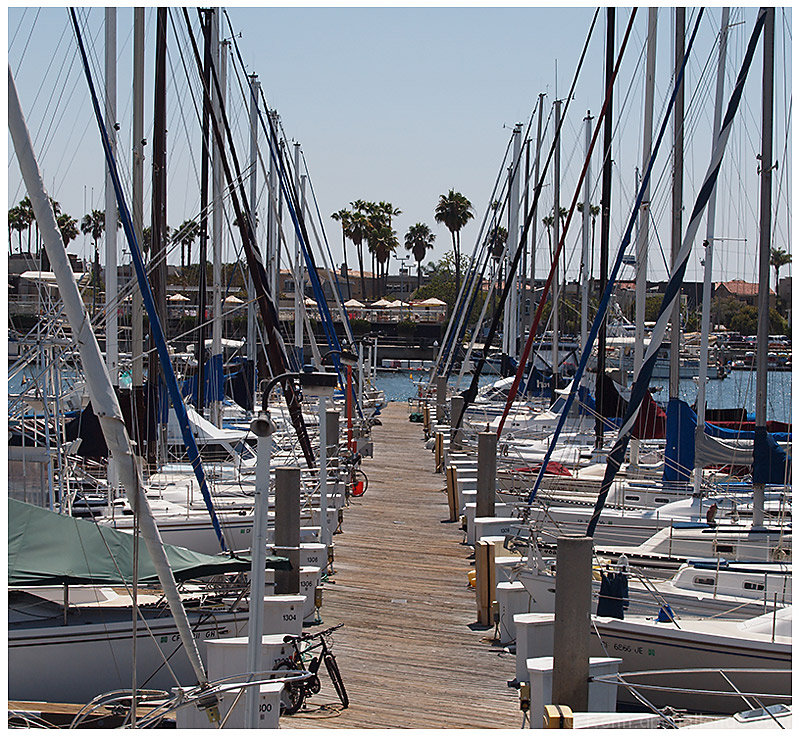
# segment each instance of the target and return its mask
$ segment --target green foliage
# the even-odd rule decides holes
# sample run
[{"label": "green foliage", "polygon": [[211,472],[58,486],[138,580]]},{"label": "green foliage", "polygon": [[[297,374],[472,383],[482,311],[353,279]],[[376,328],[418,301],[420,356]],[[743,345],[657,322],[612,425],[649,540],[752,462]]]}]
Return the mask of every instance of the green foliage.
[{"label": "green foliage", "polygon": [[791,338],[788,322],[779,312],[776,308],[770,308],[770,326],[769,333],[773,335],[781,334]]},{"label": "green foliage", "polygon": [[780,269],[784,266],[790,264],[792,260],[791,254],[780,248],[772,247],[770,253],[770,264],[775,270],[775,292],[778,292]]},{"label": "green foliage", "polygon": [[660,294],[654,295],[647,295],[645,303],[645,322],[655,322],[658,316],[658,313],[664,296]]},{"label": "green foliage", "polygon": [[[729,296],[715,298],[712,302],[712,317],[715,322],[724,324],[728,329],[746,335],[756,335],[758,330],[758,311],[757,307],[749,305],[735,297]],[[778,324],[773,327],[776,317],[785,327],[785,323],[773,308],[770,312],[770,332],[780,332]]]},{"label": "green foliage", "polygon": [[[415,291],[411,299],[422,300],[434,297],[446,302],[448,306],[448,314],[452,313],[457,297],[455,268],[454,267],[454,254],[449,252],[436,263],[430,263],[424,269],[429,279],[428,283]],[[469,319],[469,325],[474,324],[477,320],[485,298],[485,292],[480,292],[474,301],[473,307]],[[468,258],[461,256],[461,269],[465,270]]]},{"label": "green foliage", "polygon": [[416,330],[416,323],[408,319],[404,319],[397,324],[397,329],[398,335],[405,336],[409,337],[414,335]]},{"label": "green foliage", "polygon": [[371,326],[368,320],[358,318],[350,320],[350,325],[354,335],[362,335],[369,332]]}]

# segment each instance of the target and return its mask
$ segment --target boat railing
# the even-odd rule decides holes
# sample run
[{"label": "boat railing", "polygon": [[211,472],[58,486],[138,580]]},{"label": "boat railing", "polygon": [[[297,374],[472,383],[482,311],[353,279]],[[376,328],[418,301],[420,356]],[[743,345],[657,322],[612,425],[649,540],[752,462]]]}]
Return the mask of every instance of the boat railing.
[{"label": "boat railing", "polygon": [[[700,667],[688,668],[630,671],[623,674],[616,673],[590,676],[590,681],[621,686],[626,689],[639,701],[675,726],[674,722],[662,711],[656,708],[647,698],[642,695],[641,691],[653,691],[667,693],[691,694],[697,696],[741,698],[749,709],[759,708],[772,715],[762,701],[766,699],[772,702],[791,703],[792,699],[791,694],[779,694],[767,692],[745,692],[737,688],[729,676],[738,674],[759,675],[780,675],[790,673],[787,669],[775,668],[731,668]],[[731,690],[690,687],[689,688],[661,685],[649,682],[636,682],[636,679],[650,678],[673,675],[697,675],[700,674],[719,675]]]}]

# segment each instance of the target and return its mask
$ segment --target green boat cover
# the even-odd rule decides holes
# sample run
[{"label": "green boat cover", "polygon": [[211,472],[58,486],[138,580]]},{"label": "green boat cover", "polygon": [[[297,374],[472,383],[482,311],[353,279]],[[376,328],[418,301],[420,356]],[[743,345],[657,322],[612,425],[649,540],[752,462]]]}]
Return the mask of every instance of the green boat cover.
[{"label": "green boat cover", "polygon": [[[133,554],[134,540],[133,535],[90,521],[59,514],[9,498],[8,531],[8,585],[22,587],[69,584],[108,585],[133,583]],[[176,580],[180,581],[231,572],[250,571],[250,556],[212,555],[202,554],[179,546],[165,545],[166,554]],[[139,548],[138,579],[140,583],[158,583],[158,578],[146,545],[141,540]],[[290,565],[286,557],[266,556],[266,567],[284,569]]]}]

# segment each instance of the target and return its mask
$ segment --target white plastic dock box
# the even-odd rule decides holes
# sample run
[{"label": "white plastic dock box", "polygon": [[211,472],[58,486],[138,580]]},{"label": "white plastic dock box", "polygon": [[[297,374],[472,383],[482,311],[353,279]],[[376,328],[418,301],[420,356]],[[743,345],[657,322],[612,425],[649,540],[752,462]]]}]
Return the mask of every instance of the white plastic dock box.
[{"label": "white plastic dock box", "polygon": [[[247,676],[247,655],[248,637],[210,639],[207,644],[207,668],[209,680],[228,678],[239,675]],[[263,671],[273,670],[276,663],[292,654],[294,648],[289,644],[284,642],[284,636],[290,632],[262,636],[262,660],[261,667]]]},{"label": "white plastic dock box", "polygon": [[[279,729],[280,697],[284,686],[280,683],[270,683],[259,686],[259,707],[257,729]],[[176,713],[176,729],[218,729],[218,724],[210,722],[204,709],[199,709],[192,704],[179,709]],[[245,729],[245,712],[247,701],[246,695],[243,695],[233,708],[232,712],[225,722],[225,729]],[[220,719],[224,719],[234,703],[239,693],[238,689],[219,693],[219,701]]]},{"label": "white plastic dock box", "polygon": [[[300,595],[306,596],[305,606],[303,612],[303,621],[312,621],[315,611],[315,589],[320,586],[322,568],[314,566],[300,566]],[[270,569],[266,571],[266,585],[267,591],[274,591],[274,571]]]},{"label": "white plastic dock box", "polygon": [[554,613],[527,613],[525,614],[517,614],[513,618],[516,634],[516,681],[524,682],[528,679],[527,659],[553,655],[554,639]]},{"label": "white plastic dock box", "polygon": [[526,613],[530,607],[531,599],[529,592],[525,589],[522,583],[516,581],[512,582],[504,581],[496,584],[496,598],[499,608],[499,635],[501,644],[506,644],[516,641],[516,629],[514,618],[516,614]]},{"label": "white plastic dock box", "polygon": [[521,524],[519,518],[505,517],[477,517],[474,521],[474,531],[472,539],[470,539],[468,527],[467,543],[471,544],[485,536],[504,536],[510,534],[513,526]]},{"label": "white plastic dock box", "polygon": [[306,599],[305,595],[273,595],[263,597],[263,634],[287,634],[300,635],[302,632],[303,616],[305,608]]},{"label": "white plastic dock box", "polygon": [[[527,659],[528,681],[530,685],[530,728],[541,728],[544,705],[552,703],[553,657],[539,657]],[[617,683],[590,681],[588,692],[588,712],[612,712],[616,711],[617,691]],[[589,676],[593,677],[617,674],[622,660],[618,658],[595,657],[589,659]]]}]

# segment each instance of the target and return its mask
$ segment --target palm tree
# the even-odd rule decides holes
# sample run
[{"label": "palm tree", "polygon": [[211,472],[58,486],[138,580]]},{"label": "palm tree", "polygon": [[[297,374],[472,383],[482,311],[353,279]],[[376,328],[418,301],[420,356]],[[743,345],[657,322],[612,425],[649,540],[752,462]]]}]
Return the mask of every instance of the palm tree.
[{"label": "palm tree", "polygon": [[363,244],[368,235],[369,225],[367,214],[369,207],[365,201],[360,199],[350,203],[353,210],[351,214],[350,237],[357,249],[360,273],[361,293],[362,299],[366,299],[366,293],[364,272],[363,265]]},{"label": "palm tree", "polygon": [[548,237],[549,251],[551,259],[552,260],[553,251],[552,240],[552,229],[554,222],[554,216],[551,214],[542,218],[542,224],[545,226]]},{"label": "palm tree", "polygon": [[456,278],[456,295],[460,289],[460,232],[462,227],[473,217],[472,206],[469,200],[462,194],[451,189],[447,195],[441,195],[435,210],[435,221],[445,225],[451,232],[455,260]]},{"label": "palm tree", "polygon": [[19,252],[22,253],[22,245],[21,240],[22,232],[28,229],[30,224],[26,211],[21,206],[16,206],[8,209],[9,243],[11,242],[11,231],[18,231],[19,248]]},{"label": "palm tree", "polygon": [[343,257],[345,276],[347,288],[348,300],[351,299],[351,294],[349,282],[349,271],[347,263],[347,258],[346,243],[347,239],[350,235],[352,224],[352,212],[343,207],[340,211],[334,212],[331,216],[333,219],[341,224],[342,231]]},{"label": "palm tree", "polygon": [[775,269],[776,281],[775,293],[778,294],[779,280],[779,272],[782,267],[791,263],[792,258],[791,254],[780,248],[772,247],[770,254],[770,265]]},{"label": "palm tree", "polygon": [[417,290],[419,290],[421,285],[421,272],[422,262],[428,250],[432,248],[436,236],[431,232],[429,227],[423,223],[418,223],[411,226],[405,236],[405,243],[407,250],[411,251],[418,265],[417,282]]},{"label": "palm tree", "polygon": [[32,205],[28,196],[27,196],[22,199],[18,205],[26,222],[26,225],[28,233],[28,253],[31,253],[31,227],[35,221],[35,216],[33,210]]},{"label": "palm tree", "polygon": [[92,283],[93,281],[92,314],[94,315],[96,311],[97,296],[99,288],[100,279],[99,270],[99,242],[105,229],[105,215],[104,211],[95,209],[90,213],[85,215],[82,220],[80,226],[81,232],[90,236],[93,242],[94,248],[94,261]]},{"label": "palm tree", "polygon": [[[179,227],[174,237],[180,243],[181,249],[181,266],[183,268],[191,264],[191,246],[200,233],[199,224],[195,221],[190,219],[183,222]],[[184,259],[184,251],[186,255]]]},{"label": "palm tree", "polygon": [[498,225],[491,232],[488,236],[486,242],[486,246],[490,248],[492,252],[492,257],[497,261],[499,261],[502,255],[504,247],[508,237],[508,232],[506,228]]},{"label": "palm tree", "polygon": [[57,217],[57,223],[65,248],[67,247],[70,242],[76,238],[79,232],[78,227],[77,220],[66,213],[63,213]]}]

